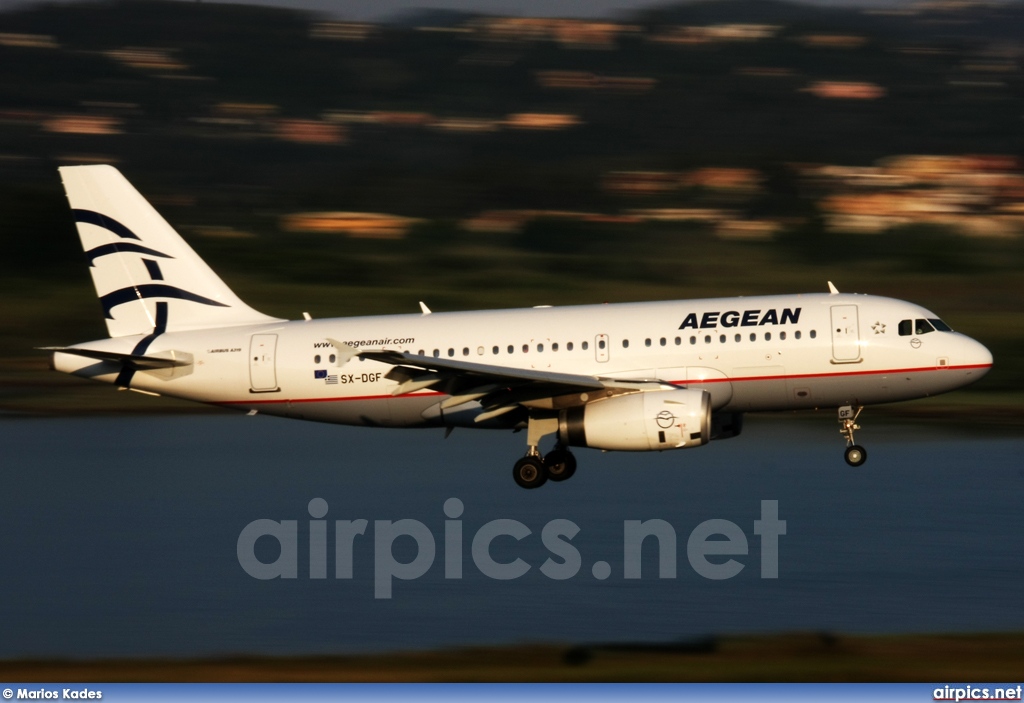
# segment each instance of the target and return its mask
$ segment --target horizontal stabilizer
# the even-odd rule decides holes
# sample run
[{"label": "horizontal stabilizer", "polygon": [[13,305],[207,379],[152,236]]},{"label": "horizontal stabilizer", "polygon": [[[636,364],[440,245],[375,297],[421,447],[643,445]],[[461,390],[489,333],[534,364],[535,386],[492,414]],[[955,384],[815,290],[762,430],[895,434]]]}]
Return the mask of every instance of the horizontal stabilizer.
[{"label": "horizontal stabilizer", "polygon": [[71,347],[41,347],[40,350],[64,353],[105,361],[125,364],[132,368],[139,370],[150,370],[189,366],[193,363],[193,355],[185,352],[171,351],[161,352],[155,355],[136,355],[106,351]]}]

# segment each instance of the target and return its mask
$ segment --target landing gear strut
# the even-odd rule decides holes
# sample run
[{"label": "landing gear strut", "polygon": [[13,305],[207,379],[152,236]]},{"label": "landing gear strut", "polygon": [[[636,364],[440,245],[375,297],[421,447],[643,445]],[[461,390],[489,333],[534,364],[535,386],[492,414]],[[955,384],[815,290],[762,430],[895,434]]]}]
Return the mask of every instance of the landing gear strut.
[{"label": "landing gear strut", "polygon": [[864,407],[859,406],[855,409],[851,406],[839,407],[838,418],[841,426],[840,433],[847,439],[847,448],[845,452],[845,460],[850,466],[859,467],[867,460],[867,450],[855,443],[854,432],[862,428],[856,422]]},{"label": "landing gear strut", "polygon": [[513,478],[519,486],[529,489],[538,488],[549,480],[556,481],[565,481],[575,473],[577,464],[573,454],[559,444],[545,456],[541,455],[538,447],[542,437],[557,432],[558,426],[557,418],[540,418],[530,417],[527,434],[527,455],[516,462],[513,469]]}]

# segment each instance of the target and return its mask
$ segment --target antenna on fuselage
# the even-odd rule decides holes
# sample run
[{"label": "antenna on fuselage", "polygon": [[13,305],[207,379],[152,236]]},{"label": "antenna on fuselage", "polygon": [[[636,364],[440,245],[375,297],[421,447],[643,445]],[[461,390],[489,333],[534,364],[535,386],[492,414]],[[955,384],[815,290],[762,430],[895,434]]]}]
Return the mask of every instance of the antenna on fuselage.
[{"label": "antenna on fuselage", "polygon": [[829,289],[831,295],[836,295],[840,293],[840,292],[836,287],[831,281],[827,281]]}]

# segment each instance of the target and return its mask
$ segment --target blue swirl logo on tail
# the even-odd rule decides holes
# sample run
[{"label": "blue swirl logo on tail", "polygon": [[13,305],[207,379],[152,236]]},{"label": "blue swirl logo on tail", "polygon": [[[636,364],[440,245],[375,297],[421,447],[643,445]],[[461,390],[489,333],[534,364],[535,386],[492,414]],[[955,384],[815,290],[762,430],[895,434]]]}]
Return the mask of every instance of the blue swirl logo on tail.
[{"label": "blue swirl logo on tail", "polygon": [[[72,214],[76,223],[87,223],[103,228],[123,239],[133,239],[141,242],[141,238],[125,225],[110,217],[94,211],[82,209],[73,209]],[[84,252],[90,266],[94,266],[96,259],[104,256],[121,253],[140,253],[162,258],[175,258],[168,255],[138,244],[127,242],[115,242],[99,246]]]},{"label": "blue swirl logo on tail", "polygon": [[104,256],[122,253],[137,253],[149,255],[156,257],[173,259],[174,257],[140,245],[128,242],[116,242],[99,246],[85,252],[85,255],[90,266],[95,266],[95,260]]},{"label": "blue swirl logo on tail", "polygon": [[106,319],[113,319],[111,312],[113,308],[124,303],[151,298],[169,298],[190,301],[205,305],[221,307],[231,307],[225,304],[190,292],[174,286],[163,284],[144,284],[136,286],[123,288],[101,296],[100,300]]},{"label": "blue swirl logo on tail", "polygon": [[[171,285],[154,283],[127,287],[116,290],[100,297],[106,319],[113,319],[111,312],[113,308],[124,303],[151,298],[169,298],[190,301],[205,305],[221,307],[231,307],[225,304]],[[108,216],[91,210],[73,208],[72,213],[76,223],[87,223],[103,228],[123,239],[130,239],[141,241],[140,237],[123,224]],[[92,267],[96,259],[110,254],[133,253],[145,254],[156,257],[174,259],[170,256],[142,245],[129,242],[116,242],[96,247],[84,253]],[[148,272],[153,280],[162,280],[163,276],[156,262],[144,260]],[[166,303],[164,309],[166,315]]]},{"label": "blue swirl logo on tail", "polygon": [[129,239],[142,240],[138,236],[127,227],[116,220],[110,217],[94,211],[83,209],[72,209],[72,214],[76,223],[88,223],[106,229],[111,232],[122,238]]}]

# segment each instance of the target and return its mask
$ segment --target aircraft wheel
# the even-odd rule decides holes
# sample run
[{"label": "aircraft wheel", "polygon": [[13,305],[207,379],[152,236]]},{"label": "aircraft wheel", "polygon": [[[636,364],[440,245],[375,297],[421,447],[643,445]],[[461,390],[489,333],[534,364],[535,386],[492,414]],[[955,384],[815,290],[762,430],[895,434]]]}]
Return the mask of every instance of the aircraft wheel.
[{"label": "aircraft wheel", "polygon": [[547,470],[548,478],[553,481],[563,481],[572,477],[576,471],[577,465],[576,459],[570,451],[563,449],[555,449],[547,454],[543,460]]},{"label": "aircraft wheel", "polygon": [[846,462],[851,466],[858,467],[865,463],[867,457],[867,453],[865,449],[858,445],[851,445],[846,449],[845,456]]},{"label": "aircraft wheel", "polygon": [[519,486],[527,489],[531,489],[539,487],[547,481],[548,477],[547,470],[542,459],[538,456],[527,456],[517,461],[514,466],[513,475],[514,479]]}]

